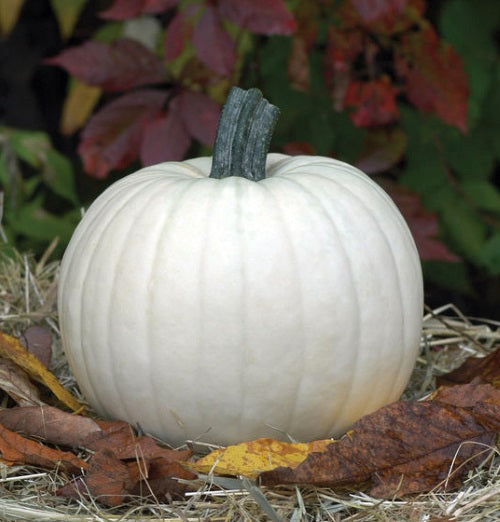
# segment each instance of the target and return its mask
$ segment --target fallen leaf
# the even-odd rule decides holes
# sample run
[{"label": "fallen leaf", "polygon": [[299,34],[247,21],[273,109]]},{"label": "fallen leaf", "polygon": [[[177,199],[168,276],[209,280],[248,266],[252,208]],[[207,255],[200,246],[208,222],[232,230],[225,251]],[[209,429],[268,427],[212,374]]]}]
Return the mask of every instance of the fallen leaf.
[{"label": "fallen leaf", "polygon": [[70,473],[77,473],[86,468],[87,463],[70,452],[62,451],[48,447],[39,442],[28,439],[6,428],[0,424],[0,460],[7,465],[31,465],[38,466],[48,469],[61,468]]},{"label": "fallen leaf", "polygon": [[[490,403],[500,406],[500,389],[496,388],[490,384],[475,384],[471,383],[466,385],[446,386],[440,386],[428,399],[463,408],[473,408],[480,403]],[[499,429],[500,427],[500,418],[499,420]]]},{"label": "fallen leaf", "polygon": [[[493,449],[500,420],[500,405],[486,402],[486,415],[483,408],[471,409],[456,407],[436,401],[406,402],[400,401],[384,407],[358,421],[347,436],[334,444],[330,444],[324,452],[311,454],[295,468],[285,467],[262,473],[259,478],[263,485],[271,485],[295,483],[337,487],[370,482],[372,496],[385,498],[430,490],[443,485],[450,489],[459,485],[463,474],[476,465],[480,464]],[[496,414],[497,426],[491,426],[491,420]]]},{"label": "fallen leaf", "polygon": [[31,381],[26,373],[13,362],[7,359],[0,358],[0,389],[4,390],[16,403],[22,406],[29,406],[42,403],[38,389]]},{"label": "fallen leaf", "polygon": [[310,453],[324,451],[327,446],[332,443],[332,439],[315,441],[307,443],[299,443],[283,442],[268,438],[263,438],[215,450],[193,463],[187,464],[190,469],[206,474],[211,473],[222,475],[243,475],[250,478],[254,478],[264,471],[274,469],[281,466],[287,466],[294,467],[301,463]]},{"label": "fallen leaf", "polygon": [[470,357],[458,368],[437,378],[437,385],[451,385],[468,383],[475,379],[479,379],[484,382],[487,382],[500,389],[500,349],[497,350],[485,357],[480,358],[476,357]]},{"label": "fallen leaf", "polygon": [[55,407],[47,405],[33,406],[17,407],[0,410],[0,423],[8,429],[32,438],[40,439],[51,444],[74,448],[83,447],[86,440],[94,433],[102,433],[102,429],[96,421],[90,418],[63,411]]},{"label": "fallen leaf", "polygon": [[[30,450],[28,457],[23,453],[13,453],[8,445],[4,453],[0,438],[0,451],[6,464],[34,463],[43,467],[54,467],[57,459],[77,463],[85,472],[84,476],[78,477],[58,491],[59,495],[77,498],[83,495],[89,495],[107,505],[114,506],[121,504],[128,496],[141,493],[145,495],[153,494],[158,498],[175,498],[184,492],[186,486],[175,479],[180,478],[188,480],[197,477],[180,464],[189,460],[192,453],[190,449],[182,450],[175,450],[162,447],[151,437],[137,435],[130,424],[123,421],[112,421],[96,420],[62,411],[54,407],[44,405],[37,407],[10,408],[0,411],[0,426],[15,438],[14,448],[28,446]],[[22,436],[40,439],[47,443],[69,447],[79,451],[83,449],[90,450],[93,454],[87,464],[70,460],[76,457],[71,453],[51,453],[51,448]],[[31,457],[35,450],[46,459]],[[80,471],[75,467],[67,469],[74,473]]]},{"label": "fallen leaf", "polygon": [[26,372],[31,377],[47,386],[54,394],[59,399],[67,406],[74,411],[83,411],[84,407],[71,393],[62,386],[54,375],[33,355],[24,348],[19,340],[0,331],[0,356],[8,359],[12,361]]},{"label": "fallen leaf", "polygon": [[52,353],[52,334],[47,328],[37,325],[31,325],[23,333],[20,341],[30,353],[34,355],[47,367],[48,367],[51,361]]},{"label": "fallen leaf", "polygon": [[127,464],[118,459],[111,450],[101,450],[93,455],[89,463],[87,472],[84,477],[78,477],[74,480],[57,491],[57,495],[77,499],[83,496],[90,496],[96,500],[111,507],[115,507],[123,503],[126,497],[130,495],[130,491],[136,484],[139,479],[130,468]]}]

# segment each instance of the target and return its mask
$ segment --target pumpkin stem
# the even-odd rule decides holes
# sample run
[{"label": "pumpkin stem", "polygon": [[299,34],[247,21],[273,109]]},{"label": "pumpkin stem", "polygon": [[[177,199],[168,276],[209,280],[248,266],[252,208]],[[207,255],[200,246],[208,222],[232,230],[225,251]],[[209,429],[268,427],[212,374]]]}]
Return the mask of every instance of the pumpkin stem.
[{"label": "pumpkin stem", "polygon": [[258,181],[265,178],[265,167],[267,154],[274,129],[279,116],[279,109],[264,99],[261,92],[255,87],[247,91],[234,86],[230,91],[220,117],[217,128],[211,172],[210,177],[219,179],[230,176],[240,176],[254,181]]}]

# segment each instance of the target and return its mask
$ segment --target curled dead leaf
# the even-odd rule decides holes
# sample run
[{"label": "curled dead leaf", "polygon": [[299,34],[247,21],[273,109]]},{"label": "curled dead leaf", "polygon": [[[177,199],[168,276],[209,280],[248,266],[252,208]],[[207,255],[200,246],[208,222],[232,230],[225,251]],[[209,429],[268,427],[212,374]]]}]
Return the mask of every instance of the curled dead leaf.
[{"label": "curled dead leaf", "polygon": [[24,347],[18,339],[4,333],[0,332],[0,356],[12,361],[26,372],[31,377],[47,386],[54,394],[61,401],[72,410],[81,412],[84,411],[84,406],[67,390],[62,386],[54,375],[32,354]]}]

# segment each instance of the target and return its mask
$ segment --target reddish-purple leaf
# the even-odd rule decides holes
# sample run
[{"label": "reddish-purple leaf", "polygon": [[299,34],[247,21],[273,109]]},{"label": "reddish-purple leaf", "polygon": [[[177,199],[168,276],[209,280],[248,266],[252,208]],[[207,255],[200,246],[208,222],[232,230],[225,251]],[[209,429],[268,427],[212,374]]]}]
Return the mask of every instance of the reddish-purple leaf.
[{"label": "reddish-purple leaf", "polygon": [[402,40],[402,44],[396,56],[396,68],[399,75],[405,82],[405,91],[408,98],[419,110],[435,114],[445,122],[455,126],[465,133],[467,129],[467,114],[468,82],[460,57],[452,47],[440,40],[433,28],[429,27],[424,30],[416,33],[405,35]]},{"label": "reddish-purple leaf", "polygon": [[167,97],[167,91],[151,90],[139,90],[128,93],[113,101],[104,107],[92,117],[82,134],[82,139],[78,151],[83,160],[85,172],[94,177],[105,178],[112,169],[125,167],[138,157],[146,125],[160,114]]},{"label": "reddish-purple leaf", "polygon": [[146,166],[156,164],[167,161],[179,161],[183,159],[189,147],[191,139],[180,117],[174,111],[169,110],[167,114],[157,118],[146,126],[143,134],[140,152],[141,163]]},{"label": "reddish-purple leaf", "polygon": [[216,130],[221,108],[217,103],[204,93],[187,90],[183,90],[181,94],[172,101],[172,105],[177,110],[183,121],[190,135],[205,145],[212,147],[214,143]]},{"label": "reddish-purple leaf", "polygon": [[191,4],[186,9],[178,11],[168,26],[166,31],[164,48],[165,50],[165,57],[168,63],[169,62],[180,56],[184,49],[187,41],[191,39],[194,27],[194,18],[200,6],[197,4]]},{"label": "reddish-purple leaf", "polygon": [[425,210],[422,205],[420,199],[417,194],[407,189],[396,183],[386,180],[380,183],[383,188],[388,192],[404,216],[415,240],[420,257],[424,260],[436,260],[452,262],[456,262],[460,259],[454,254],[438,239],[439,229],[439,224],[436,215]]},{"label": "reddish-purple leaf", "polygon": [[94,41],[88,41],[81,45],[67,50],[55,57],[48,59],[47,63],[64,67],[68,72],[87,84],[98,86],[105,90],[111,91],[124,90],[143,85],[162,82],[165,78],[165,69],[160,59],[141,43],[130,39],[121,39],[111,44]]},{"label": "reddish-purple leaf", "polygon": [[424,11],[426,6],[425,0],[352,0],[351,2],[342,2],[338,9],[338,15],[341,20],[340,25],[344,27],[365,26],[371,34],[384,34],[389,35],[408,30],[413,26],[418,24],[418,19]]},{"label": "reddish-purple leaf", "polygon": [[348,107],[352,107],[356,110],[351,114],[351,118],[356,126],[363,127],[367,127],[387,124],[392,122],[398,117],[399,113],[396,103],[396,98],[397,90],[386,76],[365,82],[354,81],[350,83],[345,95],[344,101],[344,105]]},{"label": "reddish-purple leaf", "polygon": [[283,0],[219,0],[218,4],[221,14],[240,26],[246,28],[255,33],[269,34],[292,34],[296,28],[296,23],[293,16],[288,10]]},{"label": "reddish-purple leaf", "polygon": [[362,18],[367,23],[371,23],[383,16],[389,15],[396,16],[400,15],[409,0],[351,0],[354,6]]},{"label": "reddish-purple leaf", "polygon": [[352,64],[363,49],[363,34],[360,30],[340,31],[338,28],[330,27],[328,33],[327,45],[325,50],[323,61],[325,82],[330,90],[335,110],[340,111],[344,109],[344,101],[347,89],[351,80],[351,74]]},{"label": "reddish-purple leaf", "polygon": [[100,16],[105,19],[122,20],[130,19],[142,13],[148,13],[150,14],[163,12],[177,5],[179,0],[114,0],[113,4],[106,10],[100,13]]},{"label": "reddish-purple leaf", "polygon": [[211,69],[221,75],[227,76],[231,74],[236,60],[236,52],[235,43],[222,26],[218,13],[215,8],[211,6],[207,6],[202,15],[194,31],[193,42],[198,58]]}]

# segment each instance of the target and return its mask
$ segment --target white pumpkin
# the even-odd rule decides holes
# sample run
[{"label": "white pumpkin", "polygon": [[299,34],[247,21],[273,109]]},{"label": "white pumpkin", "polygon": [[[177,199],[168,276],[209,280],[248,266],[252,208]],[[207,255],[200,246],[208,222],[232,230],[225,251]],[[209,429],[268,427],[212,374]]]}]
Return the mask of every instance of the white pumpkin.
[{"label": "white pumpkin", "polygon": [[423,300],[422,277],[418,254],[407,225],[390,198],[379,186],[356,168],[330,158],[268,154],[264,179],[260,181],[233,176],[216,179],[209,177],[212,158],[165,163],[143,169],[113,184],[89,208],[74,234],[62,261],[59,286],[59,309],[62,340],[71,368],[87,399],[102,416],[126,420],[174,444],[193,438],[223,444],[266,436],[307,440],[339,435],[363,415],[399,398],[413,369],[419,346]]}]

